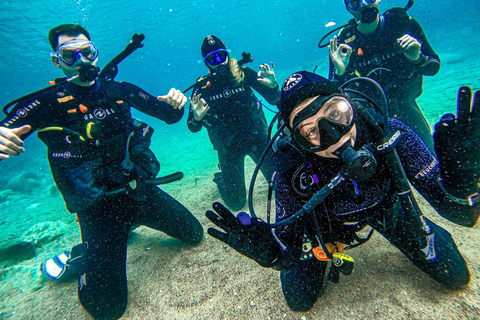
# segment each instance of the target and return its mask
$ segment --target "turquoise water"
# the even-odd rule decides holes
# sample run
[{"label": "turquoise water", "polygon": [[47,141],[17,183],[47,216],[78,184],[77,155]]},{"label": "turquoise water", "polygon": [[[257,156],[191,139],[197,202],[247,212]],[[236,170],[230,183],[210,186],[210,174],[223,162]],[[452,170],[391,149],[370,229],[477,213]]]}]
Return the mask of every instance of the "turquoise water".
[{"label": "turquoise water", "polygon": [[[207,72],[205,65],[197,63],[203,38],[211,33],[219,36],[239,59],[243,50],[251,53],[255,61],[249,66],[256,70],[259,64],[274,60],[279,84],[294,71],[318,67],[317,72],[325,76],[328,70],[328,49],[319,49],[316,44],[328,29],[324,25],[333,20],[339,25],[350,19],[341,0],[260,1],[246,0],[241,2],[221,1],[99,1],[89,0],[65,1],[4,1],[0,5],[0,50],[3,54],[0,60],[0,105],[47,85],[47,81],[62,76],[61,71],[55,68],[50,61],[47,33],[51,27],[64,23],[79,23],[88,29],[100,53],[98,65],[103,66],[126,46],[134,33],[142,33],[146,36],[144,46],[120,64],[117,79],[132,82],[156,96],[166,94],[171,87],[183,90]],[[480,89],[480,26],[478,2],[473,0],[443,2],[428,0],[418,0],[409,12],[422,24],[432,46],[442,59],[442,69],[435,77],[425,77],[424,93],[419,102],[432,126],[442,113],[454,111],[456,92],[459,85],[470,85],[475,89]],[[59,196],[55,192],[45,156],[45,149],[35,136],[27,140],[25,155],[1,163],[0,187],[0,242],[21,237],[29,228],[43,221],[59,220],[67,224],[72,232],[63,236],[60,240],[38,249],[36,258],[20,264],[29,270],[45,258],[76,243],[78,236],[73,217],[67,213]],[[191,134],[185,125],[186,117],[176,124],[168,126],[160,121],[135,112],[136,117],[150,123],[156,129],[152,146],[162,164],[162,172],[166,174],[181,170],[186,174],[182,183],[164,187],[183,203],[206,225],[203,213],[210,203],[220,199],[211,178],[216,169],[217,159],[204,130],[198,134]],[[61,302],[61,295],[56,296],[55,284],[46,284],[43,290],[21,295],[19,290],[30,291],[33,280],[18,280],[26,276],[10,271],[0,272],[0,279],[8,283],[0,292],[2,313],[0,318],[49,318],[48,314],[39,314],[40,306],[31,310],[21,308],[21,301],[47,299],[55,309]],[[405,1],[383,0],[380,9],[403,5]],[[61,286],[62,292],[75,295],[75,283]],[[15,184],[12,179],[20,175],[24,180]],[[79,308],[71,298],[71,311]],[[81,318],[74,310],[68,318]],[[262,197],[258,195],[257,203],[260,207]],[[269,111],[265,111],[269,119],[273,116]]]}]

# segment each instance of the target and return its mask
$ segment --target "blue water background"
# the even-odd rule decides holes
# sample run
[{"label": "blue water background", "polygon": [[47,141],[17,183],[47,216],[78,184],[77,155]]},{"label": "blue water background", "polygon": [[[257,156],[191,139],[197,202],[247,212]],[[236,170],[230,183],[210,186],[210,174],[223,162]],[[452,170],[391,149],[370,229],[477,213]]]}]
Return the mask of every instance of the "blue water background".
[{"label": "blue water background", "polygon": [[[156,96],[166,94],[171,87],[183,90],[208,71],[204,65],[197,63],[203,38],[211,33],[219,36],[231,50],[235,57],[240,58],[243,51],[251,52],[255,60],[250,67],[256,70],[261,63],[274,61],[279,84],[291,73],[303,69],[312,70],[318,65],[317,72],[326,76],[328,69],[328,50],[316,47],[319,40],[328,30],[324,25],[333,20],[338,26],[351,19],[341,0],[261,1],[257,0],[231,1],[119,1],[94,0],[14,1],[3,0],[0,4],[0,107],[18,97],[47,86],[48,81],[64,75],[51,64],[47,33],[51,27],[64,23],[79,23],[88,29],[100,53],[98,66],[103,66],[126,46],[134,33],[142,33],[146,36],[144,46],[120,64],[117,79],[132,82]],[[437,76],[425,78],[424,93],[419,102],[431,124],[438,120],[441,114],[455,110],[455,97],[459,85],[470,85],[480,90],[479,74],[480,60],[480,6],[476,0],[448,1],[417,0],[409,13],[421,23],[432,45],[442,60],[442,68]],[[20,234],[39,221],[31,216],[39,202],[39,213],[50,213],[49,220],[73,219],[60,204],[60,197],[50,198],[46,189],[53,185],[45,155],[45,147],[35,136],[26,140],[26,153],[19,157],[0,163],[0,184],[6,185],[13,176],[29,172],[35,173],[41,185],[30,193],[26,190],[8,204],[0,198],[0,241],[11,233]],[[135,117],[144,120],[156,129],[152,146],[163,166],[163,175],[180,169],[190,181],[199,176],[212,185],[211,178],[216,170],[216,155],[205,132],[193,134],[188,131],[185,118],[173,125],[167,125],[159,120],[134,112]],[[191,181],[189,190],[173,193],[198,215],[203,214],[197,210],[188,198],[188,192],[197,192]],[[381,11],[396,6],[404,6],[406,1],[382,0]],[[274,115],[265,111],[269,119]]]},{"label": "blue water background", "polygon": [[[64,23],[79,23],[87,28],[100,52],[99,66],[103,66],[126,46],[134,33],[142,33],[146,36],[144,46],[120,64],[117,79],[129,81],[156,95],[166,94],[171,87],[185,89],[208,70],[196,61],[200,58],[200,46],[204,37],[210,34],[218,35],[232,51],[233,55],[240,59],[242,51],[251,52],[255,60],[250,66],[256,70],[261,63],[275,61],[278,83],[282,82],[292,72],[303,69],[311,70],[318,65],[317,72],[326,76],[328,69],[328,49],[318,49],[317,43],[328,29],[325,24],[334,20],[338,26],[351,18],[341,0],[307,1],[269,1],[247,0],[234,4],[228,1],[122,1],[65,0],[61,1],[3,1],[0,5],[0,50],[3,54],[0,60],[0,105],[35,90],[47,86],[47,81],[64,75],[51,62],[49,54],[51,50],[47,40],[48,30],[53,26]],[[480,40],[479,4],[473,0],[464,0],[460,2],[445,2],[418,0],[409,13],[420,21],[432,45],[443,61],[442,70],[436,77],[427,77],[424,90],[427,94],[439,89],[433,80],[443,80],[442,90],[448,89],[443,95],[454,101],[457,88],[462,84],[478,85],[478,77],[469,78],[472,68],[479,66]],[[184,117],[179,123],[169,126],[156,119],[134,112],[135,116],[148,122],[156,129],[154,144],[157,154],[169,147],[169,155],[159,153],[159,157],[196,152],[195,146],[209,144],[205,133],[194,135],[187,130]],[[18,172],[19,165],[25,167],[44,155],[44,146],[35,138],[28,138],[27,143],[28,153],[12,161],[0,163],[4,179]],[[434,104],[427,102],[422,107],[430,123],[435,122],[442,112],[454,110],[454,104],[440,101]],[[406,1],[383,0],[381,4],[381,12],[393,6],[404,6]],[[214,153],[210,146],[208,156],[214,159]],[[453,75],[451,84],[447,84],[449,75]],[[267,118],[274,115],[266,110]],[[459,83],[461,78],[466,78],[465,82]]]},{"label": "blue water background", "polygon": [[[235,4],[229,1],[104,1],[84,0],[38,1],[3,1],[0,5],[0,50],[3,54],[0,60],[0,105],[47,85],[47,81],[64,75],[51,62],[47,33],[51,27],[64,23],[79,23],[88,29],[100,53],[98,66],[103,66],[126,46],[134,33],[143,33],[146,37],[143,48],[138,50],[120,64],[117,79],[131,82],[143,88],[154,95],[164,95],[172,87],[183,90],[208,71],[206,67],[198,62],[202,40],[206,35],[214,34],[220,37],[232,51],[233,55],[240,59],[243,51],[251,52],[255,61],[248,66],[256,70],[261,63],[274,61],[279,84],[292,72],[304,69],[311,70],[318,65],[317,72],[326,76],[328,71],[328,50],[316,47],[319,40],[330,29],[325,27],[326,22],[335,21],[337,27],[351,18],[341,0],[308,1],[269,1],[247,0]],[[471,68],[479,67],[480,39],[479,4],[473,0],[464,0],[460,2],[443,2],[424,0],[418,0],[409,12],[420,21],[432,45],[443,61],[442,70],[436,77],[426,77],[425,90],[427,94],[436,90],[435,81],[443,78],[442,90],[448,89],[443,96],[454,99],[458,85],[463,84],[477,85],[478,77],[469,78]],[[169,126],[160,121],[133,111],[136,117],[146,121],[156,129],[153,145],[160,158],[175,154],[181,159],[181,154],[196,152],[196,146],[210,144],[204,131],[200,134],[192,135],[185,126],[185,117],[179,123]],[[28,152],[15,160],[0,163],[4,179],[8,179],[10,175],[19,173],[18,168],[25,168],[41,156],[42,169],[45,173],[44,147],[37,138],[32,137],[26,140]],[[441,103],[431,104],[426,97],[427,103],[421,105],[430,123],[437,121],[441,113],[454,110],[454,104]],[[381,11],[396,6],[404,6],[407,1],[383,0],[380,7]],[[210,147],[203,149],[211,159],[216,157]],[[455,75],[450,85],[444,83],[451,74]],[[466,79],[464,83],[458,83],[464,73]],[[267,117],[271,118],[273,114],[266,110]],[[167,147],[169,154],[161,154]],[[190,163],[193,172],[195,164]]]}]

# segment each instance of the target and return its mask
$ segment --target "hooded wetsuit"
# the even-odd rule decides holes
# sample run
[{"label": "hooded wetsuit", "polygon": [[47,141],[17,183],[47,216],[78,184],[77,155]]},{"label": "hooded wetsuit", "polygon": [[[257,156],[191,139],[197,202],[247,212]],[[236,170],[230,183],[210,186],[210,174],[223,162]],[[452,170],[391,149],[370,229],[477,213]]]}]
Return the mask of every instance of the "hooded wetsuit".
[{"label": "hooded wetsuit", "polygon": [[[245,77],[243,82],[239,84],[229,75],[221,75],[217,73],[199,80],[194,87],[192,94],[202,94],[201,98],[205,99],[210,108],[208,114],[198,123],[194,118],[192,106],[190,108],[187,124],[191,132],[199,132],[203,126],[207,128],[210,140],[219,157],[219,164],[222,174],[215,179],[221,196],[227,205],[234,210],[240,210],[246,203],[246,192],[244,170],[244,159],[247,154],[257,163],[267,143],[267,122],[262,107],[253,90],[257,91],[269,104],[275,104],[279,96],[278,86],[272,89],[264,85],[257,80],[257,73],[248,67],[242,67]],[[271,154],[268,154],[261,168],[262,173],[269,182],[274,167]]]},{"label": "hooded wetsuit", "polygon": [[[426,218],[426,225],[435,235],[429,254],[436,257],[433,262],[427,262],[414,237],[410,222],[402,208],[397,194],[393,189],[391,180],[384,158],[376,155],[377,167],[375,174],[366,181],[354,183],[350,180],[342,181],[322,203],[315,207],[314,211],[322,236],[323,242],[351,244],[356,242],[355,232],[368,225],[375,229],[402,252],[418,267],[440,283],[452,288],[457,288],[469,282],[469,270],[450,233]],[[307,185],[309,182],[312,194],[330,182],[339,172],[344,162],[338,159],[323,158],[309,153],[306,160],[296,145],[290,144],[276,155],[278,175],[275,192],[277,221],[283,220],[299,211],[310,197]],[[406,125],[395,119],[390,119],[392,130],[401,129],[403,138],[396,147],[400,159],[410,182],[442,216],[456,223],[472,227],[480,213],[480,207],[461,205],[450,201],[438,182],[439,172],[439,164],[420,137]],[[316,229],[311,213],[289,225],[275,229],[276,236],[291,252],[288,264],[290,269],[281,271],[282,290],[291,309],[304,311],[310,309],[318,297],[322,286],[327,263],[316,259],[311,255],[303,255],[302,247],[306,235],[316,245]],[[357,124],[357,138],[355,149],[373,141],[368,132]]]},{"label": "hooded wetsuit", "polygon": [[[181,204],[156,186],[145,182],[158,174],[160,167],[154,155],[149,149],[152,128],[131,118],[130,107],[171,124],[179,121],[183,114],[182,110],[175,109],[139,88],[126,82],[96,82],[93,86],[82,87],[69,83],[59,87],[51,88],[22,100],[17,103],[0,125],[11,128],[16,128],[27,124],[32,126],[30,134],[39,129],[38,136],[47,146],[48,159],[55,182],[61,192],[69,212],[77,214],[81,230],[82,242],[86,245],[85,267],[80,278],[78,291],[81,304],[97,319],[117,319],[124,313],[127,303],[126,256],[128,234],[133,226],[144,225],[156,229],[187,243],[195,244],[201,242],[203,230],[197,219]],[[130,168],[121,165],[124,158],[129,140],[129,153],[134,166]]]},{"label": "hooded wetsuit", "polygon": [[[378,82],[386,92],[389,104],[389,115],[399,119],[413,129],[426,143],[430,150],[434,152],[431,130],[416,100],[422,93],[423,75],[433,76],[439,71],[440,61],[438,56],[430,45],[422,28],[418,22],[407,14],[403,8],[392,8],[381,16],[380,23],[375,34],[367,36],[362,34],[354,27],[349,27],[342,29],[338,36],[338,42],[348,44],[353,50],[346,70],[343,76],[337,76],[335,68],[330,58],[330,79],[335,79],[342,83],[349,79],[360,76],[370,77]],[[421,43],[421,54],[418,62],[411,62],[400,50],[397,40],[405,34],[409,34]],[[356,24],[353,19],[350,23]]]}]

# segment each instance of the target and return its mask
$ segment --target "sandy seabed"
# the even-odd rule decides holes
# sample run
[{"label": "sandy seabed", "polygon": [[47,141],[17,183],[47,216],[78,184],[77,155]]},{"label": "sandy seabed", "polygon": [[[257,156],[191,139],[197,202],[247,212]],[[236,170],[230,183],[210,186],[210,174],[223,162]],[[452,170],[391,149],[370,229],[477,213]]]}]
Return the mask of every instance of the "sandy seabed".
[{"label": "sandy seabed", "polygon": [[[424,200],[419,199],[425,215],[451,233],[470,268],[471,282],[465,289],[449,291],[417,268],[398,250],[377,233],[364,245],[347,252],[355,259],[355,272],[347,277],[341,276],[339,285],[327,281],[323,294],[309,312],[293,312],[287,306],[282,293],[278,272],[261,267],[205,233],[205,240],[196,247],[188,247],[158,231],[140,227],[133,231],[128,248],[127,270],[129,291],[129,304],[124,319],[480,319],[480,227],[466,228],[450,223],[433,211]],[[1,204],[1,240],[21,235],[31,226],[38,222],[60,220],[67,224],[70,231],[55,241],[37,249],[37,257],[0,270],[1,319],[91,319],[78,302],[76,281],[52,281],[38,276],[38,265],[44,260],[79,243],[79,232],[74,216],[68,214],[59,195],[43,193],[40,188],[37,193],[18,197],[16,201]],[[161,152],[169,148],[162,142],[154,142],[153,146],[163,166],[163,175],[179,170],[185,172],[185,178],[163,188],[192,211],[206,229],[212,225],[204,215],[213,202],[221,200],[212,179],[216,166],[216,156],[203,132],[199,140],[176,138],[168,142],[173,146],[180,143],[184,146],[178,154]],[[459,85],[469,84],[478,89],[480,72],[471,72],[461,77],[456,69],[460,64],[453,59],[435,78],[426,78],[425,92],[419,101],[430,123],[435,123],[447,107],[451,113],[455,110],[456,91]],[[266,182],[261,177],[256,188],[254,203],[261,214],[265,213]],[[247,177],[253,170],[253,162],[247,161]],[[44,170],[43,176],[49,176],[48,170]],[[39,162],[44,169],[46,162]]]}]

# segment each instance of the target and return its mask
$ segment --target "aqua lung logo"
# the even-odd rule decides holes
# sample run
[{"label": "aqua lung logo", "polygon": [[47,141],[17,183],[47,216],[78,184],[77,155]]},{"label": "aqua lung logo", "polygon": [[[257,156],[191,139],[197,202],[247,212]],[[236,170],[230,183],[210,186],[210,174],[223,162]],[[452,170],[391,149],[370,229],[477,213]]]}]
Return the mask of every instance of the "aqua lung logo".
[{"label": "aqua lung logo", "polygon": [[96,109],[93,114],[96,119],[101,120],[105,118],[106,116],[107,115],[105,110],[101,109]]},{"label": "aqua lung logo", "polygon": [[32,102],[25,107],[16,111],[14,116],[10,119],[2,124],[2,125],[7,127],[11,125],[20,118],[23,118],[27,116],[29,111],[40,105],[40,101],[36,100]]},{"label": "aqua lung logo", "polygon": [[217,94],[209,97],[210,100],[213,101],[217,100],[221,98],[230,98],[232,95],[246,91],[245,90],[245,88],[241,87],[233,89],[228,89],[224,90],[221,94]]},{"label": "aqua lung logo", "polygon": [[209,37],[208,40],[208,44],[210,45],[214,45],[215,43],[215,41],[213,37]]},{"label": "aqua lung logo", "polygon": [[19,109],[16,113],[16,114],[18,117],[22,117],[22,118],[27,116],[28,111],[24,109]]},{"label": "aqua lung logo", "polygon": [[287,91],[291,89],[297,85],[302,79],[302,75],[296,73],[292,75],[291,75],[285,82],[282,89],[283,91]]},{"label": "aqua lung logo", "polygon": [[65,92],[61,91],[56,93],[59,97],[64,97],[65,96]]},{"label": "aqua lung logo", "polygon": [[106,116],[116,113],[115,112],[113,109],[95,109],[93,112],[93,114],[88,114],[84,115],[84,120],[88,120],[93,119],[102,120],[106,118]]},{"label": "aqua lung logo", "polygon": [[371,60],[373,64],[378,65],[380,65],[381,64],[383,60],[381,56],[377,55]]},{"label": "aqua lung logo", "polygon": [[66,159],[75,158],[82,158],[82,155],[74,155],[70,153],[72,152],[66,151],[65,152],[57,153],[52,153],[51,156],[55,158],[62,158]]}]

